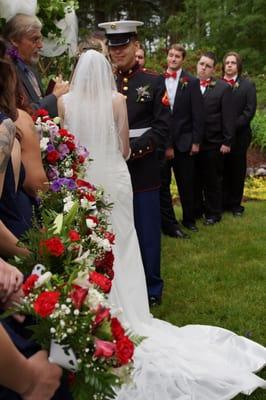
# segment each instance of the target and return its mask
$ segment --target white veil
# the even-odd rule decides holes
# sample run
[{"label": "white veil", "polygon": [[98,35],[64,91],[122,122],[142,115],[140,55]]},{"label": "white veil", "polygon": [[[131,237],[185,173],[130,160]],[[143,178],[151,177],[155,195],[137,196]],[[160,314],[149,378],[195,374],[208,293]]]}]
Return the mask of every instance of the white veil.
[{"label": "white veil", "polygon": [[115,126],[113,111],[112,101],[116,88],[115,82],[110,64],[102,54],[94,50],[90,50],[82,54],[76,67],[70,88],[70,93],[64,98],[65,112],[65,119],[67,127],[78,139],[82,145],[86,146],[93,160],[88,169],[88,177],[94,184],[105,186],[106,172],[106,168],[112,168],[117,159],[120,154],[119,149],[117,130]]}]

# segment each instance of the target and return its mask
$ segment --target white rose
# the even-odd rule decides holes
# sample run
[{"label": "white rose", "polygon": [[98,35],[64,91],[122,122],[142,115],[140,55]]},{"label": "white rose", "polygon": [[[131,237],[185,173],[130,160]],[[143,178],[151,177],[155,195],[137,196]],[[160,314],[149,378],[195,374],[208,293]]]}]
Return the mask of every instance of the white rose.
[{"label": "white rose", "polygon": [[40,145],[41,151],[45,151],[47,149],[48,141],[49,143],[49,138],[43,137],[40,141]]}]

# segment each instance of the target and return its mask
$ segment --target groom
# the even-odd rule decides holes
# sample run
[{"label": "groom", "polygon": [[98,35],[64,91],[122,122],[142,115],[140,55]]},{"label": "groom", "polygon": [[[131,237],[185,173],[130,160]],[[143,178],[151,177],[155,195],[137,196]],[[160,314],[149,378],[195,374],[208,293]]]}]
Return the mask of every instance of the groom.
[{"label": "groom", "polygon": [[140,45],[137,39],[137,27],[144,24],[138,21],[119,21],[102,23],[98,26],[105,29],[110,56],[117,69],[117,85],[119,92],[126,96],[130,133],[130,146],[132,151],[128,164],[131,177],[134,195],[133,203],[135,224],[145,271],[150,305],[160,304],[162,295],[163,283],[160,274],[160,206],[159,198],[160,178],[160,164],[159,155],[164,153],[169,130],[169,110],[162,103],[164,92],[164,79],[157,74],[139,66],[136,60],[135,55]]}]

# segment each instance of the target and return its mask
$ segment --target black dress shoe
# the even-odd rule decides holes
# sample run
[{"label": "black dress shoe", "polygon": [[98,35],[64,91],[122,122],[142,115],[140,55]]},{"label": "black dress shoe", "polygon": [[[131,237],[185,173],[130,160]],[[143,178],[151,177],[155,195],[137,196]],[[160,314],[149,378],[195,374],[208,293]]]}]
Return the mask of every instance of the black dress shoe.
[{"label": "black dress shoe", "polygon": [[205,221],[204,219],[203,224],[208,226],[213,225],[218,222],[220,221],[220,219],[215,217],[208,217],[210,218],[205,218]]},{"label": "black dress shoe", "polygon": [[189,239],[190,237],[189,235],[184,232],[179,228],[177,229],[176,229],[172,236],[173,237],[183,239]]},{"label": "black dress shoe", "polygon": [[152,307],[157,306],[161,304],[161,298],[153,297],[154,296],[150,297],[149,298],[149,306]]},{"label": "black dress shoe", "polygon": [[186,223],[182,222],[182,225],[189,230],[193,232],[198,232],[198,230],[197,226],[193,223]]},{"label": "black dress shoe", "polygon": [[188,235],[184,232],[178,227],[172,229],[167,231],[165,230],[163,230],[163,233],[168,236],[173,238],[188,239],[190,238],[189,235]]}]

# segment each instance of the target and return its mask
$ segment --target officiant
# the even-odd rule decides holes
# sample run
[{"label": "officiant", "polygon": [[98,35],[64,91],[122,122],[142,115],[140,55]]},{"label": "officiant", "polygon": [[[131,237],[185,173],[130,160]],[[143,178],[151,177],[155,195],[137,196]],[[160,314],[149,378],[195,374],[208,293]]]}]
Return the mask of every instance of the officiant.
[{"label": "officiant", "polygon": [[62,95],[68,92],[69,88],[69,83],[62,80],[62,77],[57,77],[50,94],[45,95],[41,81],[41,80],[35,69],[35,67],[39,60],[40,52],[43,46],[42,35],[41,33],[42,25],[38,18],[33,15],[17,14],[8,21],[4,29],[4,37],[10,44],[9,54],[13,61],[16,68],[19,79],[23,86],[26,99],[29,102],[33,109],[45,108],[49,113],[53,117],[58,115],[57,106],[57,99]]}]

